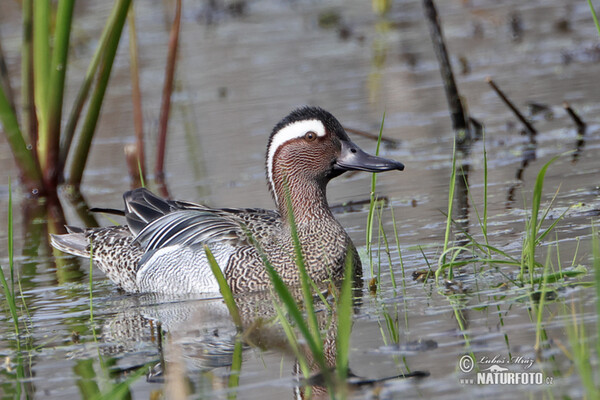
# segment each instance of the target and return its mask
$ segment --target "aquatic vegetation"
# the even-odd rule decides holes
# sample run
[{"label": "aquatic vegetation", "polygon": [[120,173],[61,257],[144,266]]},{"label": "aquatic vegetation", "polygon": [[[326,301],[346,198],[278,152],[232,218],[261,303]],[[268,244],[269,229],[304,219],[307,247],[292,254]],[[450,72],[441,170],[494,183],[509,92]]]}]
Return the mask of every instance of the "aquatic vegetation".
[{"label": "aquatic vegetation", "polygon": [[[67,157],[72,153],[72,160],[68,181],[75,186],[79,186],[100,112],[125,20],[131,0],[117,0],[104,29],[64,128],[62,126],[63,96],[68,66],[67,62],[73,13],[75,3],[71,1],[61,1],[57,4],[55,29],[52,35],[50,25],[53,11],[49,2],[35,2],[28,0],[23,3],[23,17],[24,35],[22,39],[22,102],[25,106],[21,123],[17,120],[17,112],[10,91],[0,84],[0,121],[6,127],[5,131],[26,188],[34,194],[44,195],[56,193],[57,185],[64,181],[64,173]],[[81,114],[88,99],[88,105],[75,151],[71,151],[71,146]],[[93,82],[97,82],[91,93]]]}]

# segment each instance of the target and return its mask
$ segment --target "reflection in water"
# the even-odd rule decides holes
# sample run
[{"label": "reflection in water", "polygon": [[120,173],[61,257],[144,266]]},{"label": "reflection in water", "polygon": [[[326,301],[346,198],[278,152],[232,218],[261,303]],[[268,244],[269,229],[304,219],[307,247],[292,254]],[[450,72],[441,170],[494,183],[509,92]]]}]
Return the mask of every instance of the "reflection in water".
[{"label": "reflection in water", "polygon": [[[296,359],[290,372],[292,384],[296,393],[303,398],[309,385],[314,396],[327,395],[327,389],[319,366],[306,344],[299,340],[299,349],[293,348],[278,319],[274,304],[274,295],[266,291],[237,296],[236,301],[245,327],[241,336],[230,318],[228,310],[221,298],[203,298],[184,296],[175,297],[156,294],[123,297],[114,304],[117,314],[103,323],[100,348],[107,357],[128,352],[140,352],[140,344],[145,342],[153,347],[152,356],[155,360],[155,366],[147,376],[148,381],[159,382],[166,381],[166,391],[175,390],[168,385],[176,385],[201,373],[223,368],[230,371],[224,375],[219,373],[206,374],[204,378],[209,379],[213,391],[230,386],[226,382],[229,376],[235,375],[234,357],[237,339],[242,338],[244,353],[251,349],[266,351],[275,351],[287,357]],[[327,364],[334,371],[336,363],[337,319],[334,300],[330,295],[326,304],[315,297],[315,308],[318,322],[323,338],[323,349]],[[395,378],[428,376],[426,372],[415,371],[403,375],[376,379],[362,378],[350,374],[349,385],[356,387],[374,384]],[[304,356],[310,374],[306,379],[301,370],[297,350]],[[361,291],[358,287],[355,291],[354,308],[356,312],[361,303]],[[291,291],[300,302],[301,291],[297,288]],[[165,342],[163,347],[161,337],[164,331]]]},{"label": "reflection in water", "polygon": [[37,199],[28,199],[21,204],[23,223],[24,244],[22,253],[25,259],[30,261],[22,263],[22,269],[20,276],[22,283],[22,290],[26,291],[35,287],[31,280],[36,277],[40,264],[39,259],[50,259],[51,253],[56,261],[56,282],[60,285],[70,282],[78,282],[83,275],[77,261],[71,257],[67,258],[61,257],[60,253],[49,245],[49,233],[63,233],[65,229],[65,219],[63,210],[58,198],[51,196]]},{"label": "reflection in water", "polygon": [[585,145],[585,134],[587,130],[587,125],[571,107],[566,101],[563,106],[573,121],[576,126],[577,130],[577,139],[575,144],[575,148],[574,152],[572,156],[572,163],[576,163],[578,160]]},{"label": "reflection in water", "polygon": [[506,206],[505,207],[507,210],[512,208],[515,200],[515,194],[520,187],[521,189],[523,182],[523,175],[525,170],[531,162],[536,160],[536,156],[537,144],[533,142],[523,144],[522,156],[520,165],[516,173],[515,177],[517,180],[517,182],[509,187],[507,198]]},{"label": "reflection in water", "polygon": [[456,165],[456,178],[455,193],[453,217],[455,223],[458,230],[455,234],[455,238],[456,246],[465,246],[469,241],[468,237],[469,229],[469,191],[468,187],[469,171],[470,166],[468,158],[470,154],[470,150],[466,151],[457,150],[456,155],[457,160]]}]

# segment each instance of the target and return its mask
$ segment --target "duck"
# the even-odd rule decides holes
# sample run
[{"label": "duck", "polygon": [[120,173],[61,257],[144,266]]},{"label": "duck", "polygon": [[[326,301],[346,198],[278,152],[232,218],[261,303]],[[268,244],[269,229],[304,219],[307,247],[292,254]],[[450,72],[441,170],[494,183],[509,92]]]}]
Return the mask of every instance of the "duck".
[{"label": "duck", "polygon": [[164,199],[142,187],[123,194],[125,224],[98,228],[83,228],[67,226],[67,234],[51,234],[51,246],[65,253],[92,259],[101,271],[122,290],[132,293],[153,293],[174,294],[219,293],[219,285],[210,268],[205,249],[209,248],[233,293],[266,290],[271,283],[263,256],[287,285],[298,285],[300,281],[294,247],[294,229],[300,244],[307,274],[316,283],[339,281],[343,276],[346,260],[349,256],[355,275],[363,272],[359,255],[349,235],[335,218],[327,203],[326,188],[330,180],[348,171],[380,172],[405,169],[401,162],[369,154],[351,141],[340,122],[330,113],[319,107],[305,106],[294,110],[274,126],[268,141],[266,156],[266,179],[277,210],[253,208],[214,208],[186,201]]}]

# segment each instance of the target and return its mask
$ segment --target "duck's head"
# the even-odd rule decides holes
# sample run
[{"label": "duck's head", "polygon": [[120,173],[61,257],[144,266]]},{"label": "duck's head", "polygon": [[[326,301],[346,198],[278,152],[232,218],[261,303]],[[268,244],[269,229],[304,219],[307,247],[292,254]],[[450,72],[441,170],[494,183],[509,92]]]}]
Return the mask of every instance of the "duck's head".
[{"label": "duck's head", "polygon": [[329,180],[347,171],[356,170],[371,172],[381,172],[391,170],[403,170],[405,165],[396,161],[368,154],[351,141],[342,126],[332,114],[318,107],[307,107],[294,110],[275,126],[269,140],[266,159],[267,175],[271,191],[281,209],[279,202],[285,192],[285,180],[289,185],[290,194],[294,197],[296,188],[306,191],[305,186],[313,186],[322,191],[324,199],[325,187]]}]

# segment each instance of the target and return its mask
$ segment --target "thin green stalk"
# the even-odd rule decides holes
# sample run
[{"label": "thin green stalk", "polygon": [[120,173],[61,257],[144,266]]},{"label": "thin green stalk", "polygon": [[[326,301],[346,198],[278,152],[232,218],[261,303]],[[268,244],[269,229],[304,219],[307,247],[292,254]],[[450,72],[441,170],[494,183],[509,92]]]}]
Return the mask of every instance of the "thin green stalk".
[{"label": "thin green stalk", "polygon": [[297,337],[290,323],[286,317],[279,303],[274,299],[273,304],[275,311],[290,345],[290,347],[296,358],[300,366],[302,373],[305,378],[309,377],[311,372],[307,362],[305,354],[300,349]]},{"label": "thin green stalk", "polygon": [[394,208],[390,207],[392,218],[395,239],[398,253],[400,261],[401,272],[402,276],[402,288],[404,311],[404,316],[405,328],[407,331],[409,327],[408,322],[407,292],[406,289],[406,280],[405,269],[404,267],[402,253],[400,245],[396,221],[394,213]]},{"label": "thin green stalk", "polygon": [[100,396],[98,400],[108,400],[123,399],[127,399],[131,398],[131,392],[130,388],[133,383],[141,377],[148,373],[150,366],[155,362],[151,362],[142,366],[133,373],[127,376],[125,380],[111,386],[110,390]]},{"label": "thin green stalk", "polygon": [[0,122],[6,137],[21,173],[25,179],[29,182],[28,186],[33,186],[38,185],[38,189],[41,184],[41,173],[32,155],[32,153],[28,148],[20,129],[16,115],[13,111],[10,102],[1,86],[0,87]]},{"label": "thin green stalk", "polygon": [[[483,216],[482,233],[484,237],[486,245],[489,246],[488,233],[487,235],[488,229],[488,165],[486,145],[485,138],[485,130],[483,133],[483,147],[484,169],[484,205]],[[488,247],[488,258],[491,258],[491,254]]]},{"label": "thin green stalk", "polygon": [[47,149],[48,105],[48,88],[50,73],[50,17],[51,11],[50,7],[51,1],[35,1],[33,9],[33,50],[34,82],[35,88],[34,97],[39,127],[38,157],[43,171],[47,165],[47,156],[44,151]]},{"label": "thin green stalk", "polygon": [[[285,315],[279,303],[274,298],[273,303],[275,311],[284,331],[291,349],[294,354],[299,365],[301,373],[305,379],[310,378],[311,370],[308,364],[305,353],[300,347],[294,330]],[[307,386],[306,389],[304,398],[311,399],[312,386]]]},{"label": "thin green stalk", "polygon": [[117,0],[117,13],[114,26],[109,35],[105,55],[104,53],[103,61],[98,73],[98,82],[90,100],[88,111],[81,130],[78,143],[74,153],[69,176],[69,183],[77,187],[80,185],[95,129],[100,113],[103,100],[110,76],[112,67],[131,0]]},{"label": "thin green stalk", "polygon": [[16,113],[15,103],[14,96],[10,79],[7,65],[5,61],[4,53],[2,45],[2,40],[0,35],[0,85],[4,90],[7,98],[11,106],[12,112]]},{"label": "thin green stalk", "polygon": [[[22,0],[22,34],[21,57],[21,80],[22,126],[24,134],[28,137],[31,144],[35,147],[37,143],[37,118],[35,113],[34,90],[33,53],[33,6],[34,0]],[[37,157],[37,151],[33,151],[34,157]]]},{"label": "thin green stalk", "polygon": [[242,358],[243,342],[240,335],[238,334],[235,340],[234,349],[232,359],[232,363],[230,369],[230,374],[228,383],[228,387],[230,391],[227,398],[232,400],[237,398],[237,389],[239,385],[239,381],[242,363]]},{"label": "thin green stalk", "polygon": [[322,372],[325,374],[327,373],[327,365],[324,354],[322,350],[322,342],[317,344],[317,339],[311,334],[311,330],[305,321],[300,310],[297,306],[294,299],[289,290],[281,278],[263,254],[263,262],[266,266],[268,272],[275,291],[278,295],[302,334],[310,349]]},{"label": "thin green stalk", "polygon": [[[61,137],[60,150],[60,169],[64,168],[66,162],[78,122],[94,80],[98,67],[110,43],[111,35],[118,26],[120,21],[121,14],[126,3],[130,3],[130,1],[117,0],[114,5],[110,15],[104,27],[98,42],[98,45],[91,59],[71,110]],[[26,3],[33,0],[25,0]]]},{"label": "thin green stalk", "polygon": [[546,300],[546,296],[548,281],[548,275],[550,260],[551,247],[548,247],[548,252],[547,257],[542,276],[542,281],[541,286],[539,290],[540,295],[540,299],[536,308],[535,303],[532,308],[536,311],[536,342],[534,348],[538,351],[540,350],[541,342],[542,341],[541,336],[542,328],[543,312]]},{"label": "thin green stalk", "polygon": [[338,326],[337,324],[336,347],[336,353],[337,369],[339,381],[341,383],[346,381],[348,370],[350,343],[350,336],[352,325],[352,296],[354,269],[352,257],[350,253],[346,256],[344,279],[342,284],[340,296],[338,301],[337,312]]},{"label": "thin green stalk", "polygon": [[[526,252],[530,276],[533,280],[533,274],[535,267],[535,249],[538,242],[538,233],[539,229],[538,222],[538,216],[540,208],[544,180],[546,172],[549,166],[561,156],[555,156],[543,166],[537,176],[533,192],[531,216],[528,225],[527,240],[527,248]],[[521,271],[520,278],[522,279],[524,275],[524,271]]]},{"label": "thin green stalk", "polygon": [[[595,280],[596,292],[596,317],[597,315],[596,327],[597,331],[600,330],[600,238],[599,233],[592,220],[592,242],[593,264]],[[597,336],[596,351],[596,356],[600,358],[600,335]]]},{"label": "thin green stalk", "polygon": [[597,15],[594,8],[591,0],[588,0],[588,4],[590,8],[592,16],[593,19],[597,30],[599,35],[600,35],[600,24],[598,20]]},{"label": "thin green stalk", "polygon": [[379,223],[378,225],[380,234],[383,239],[385,247],[385,251],[387,256],[392,286],[395,289],[397,289],[397,285],[393,268],[393,262],[392,264],[391,254],[387,237],[387,235],[383,227],[383,213],[384,205],[382,204],[379,209],[378,217]]},{"label": "thin green stalk", "polygon": [[[35,85],[35,104],[38,115],[38,123],[44,127],[47,123],[48,98],[48,85],[50,78],[50,1],[35,1],[33,9],[33,54],[34,58],[33,69],[33,77]],[[45,146],[41,145],[45,139],[40,133],[40,146],[43,150]]]},{"label": "thin green stalk", "polygon": [[241,317],[232,292],[214,256],[206,244],[204,250],[207,257],[210,268],[218,283],[220,291],[235,325],[239,332],[243,329],[243,322]]},{"label": "thin green stalk", "polygon": [[140,162],[138,162],[138,171],[140,179],[140,184],[142,188],[146,188],[144,174],[143,168]]},{"label": "thin green stalk", "polygon": [[41,150],[44,154],[45,166],[44,170],[46,177],[47,186],[55,187],[58,183],[59,175],[59,154],[63,99],[67,62],[74,6],[75,0],[60,0],[58,4],[52,54],[51,67],[49,73],[48,94],[46,109],[47,115],[44,119],[48,122],[44,127],[48,130],[40,135],[40,142]]},{"label": "thin green stalk", "polygon": [[11,292],[14,301],[15,293],[14,266],[14,248],[13,225],[12,188],[11,180],[9,176],[8,187],[9,191],[8,206],[8,218],[7,225],[8,233],[7,231],[8,241],[8,248],[9,266],[11,282]]},{"label": "thin green stalk", "polygon": [[[587,395],[582,398],[596,399],[599,398],[600,390],[597,383],[597,379],[592,362],[593,353],[589,345],[589,339],[586,333],[586,328],[583,320],[578,320],[576,316],[584,314],[583,309],[575,310],[576,302],[572,300],[571,305],[571,322],[565,326],[572,352],[570,357],[577,370],[579,379]],[[566,306],[564,306],[564,312],[566,315]]]},{"label": "thin green stalk", "polygon": [[8,216],[9,220],[8,227],[8,238],[9,260],[9,267],[11,279],[11,286],[9,286],[1,266],[0,267],[0,281],[3,287],[6,300],[8,304],[11,315],[12,316],[16,339],[18,348],[20,343],[19,336],[19,325],[14,288],[13,241],[12,228],[12,197],[10,181],[9,179],[9,201]]},{"label": "thin green stalk", "polygon": [[285,183],[286,201],[288,212],[290,228],[290,231],[294,245],[295,259],[301,284],[305,309],[307,314],[308,322],[311,332],[315,340],[316,345],[319,347],[319,351],[323,352],[323,342],[321,338],[317,317],[314,309],[313,298],[311,290],[311,286],[309,282],[310,278],[306,270],[302,247],[300,241],[291,200],[291,196],[289,192],[289,187],[287,184],[287,179],[284,179]]},{"label": "thin green stalk", "polygon": [[[366,241],[367,253],[369,257],[370,269],[372,277],[374,275],[371,248],[372,235],[374,210],[376,201],[375,188],[376,190],[376,173],[373,173],[371,180],[371,187],[369,208],[369,212],[367,218],[366,237]],[[376,149],[375,155],[378,156],[379,152],[385,118],[385,111],[384,111],[381,122],[379,132]]]},{"label": "thin green stalk", "polygon": [[317,340],[320,340],[320,334],[317,339],[311,334],[311,330],[303,317],[302,313],[288,288],[272,265],[258,242],[252,236],[250,232],[246,232],[251,242],[256,246],[263,263],[273,286],[273,289],[285,306],[290,316],[297,326],[300,331],[320,368],[324,375],[328,377],[328,371],[322,343],[317,344]]},{"label": "thin green stalk", "polygon": [[[447,213],[447,217],[444,242],[443,255],[445,255],[448,249],[451,229],[452,217],[453,202],[455,190],[456,180],[456,139],[453,145],[452,166],[452,170],[450,179],[449,190],[448,204]],[[445,263],[445,257],[440,259],[440,263],[436,272],[436,283],[440,284],[439,283],[439,276],[442,271],[441,265]],[[451,268],[448,275],[448,280],[453,278],[452,268]]]}]

